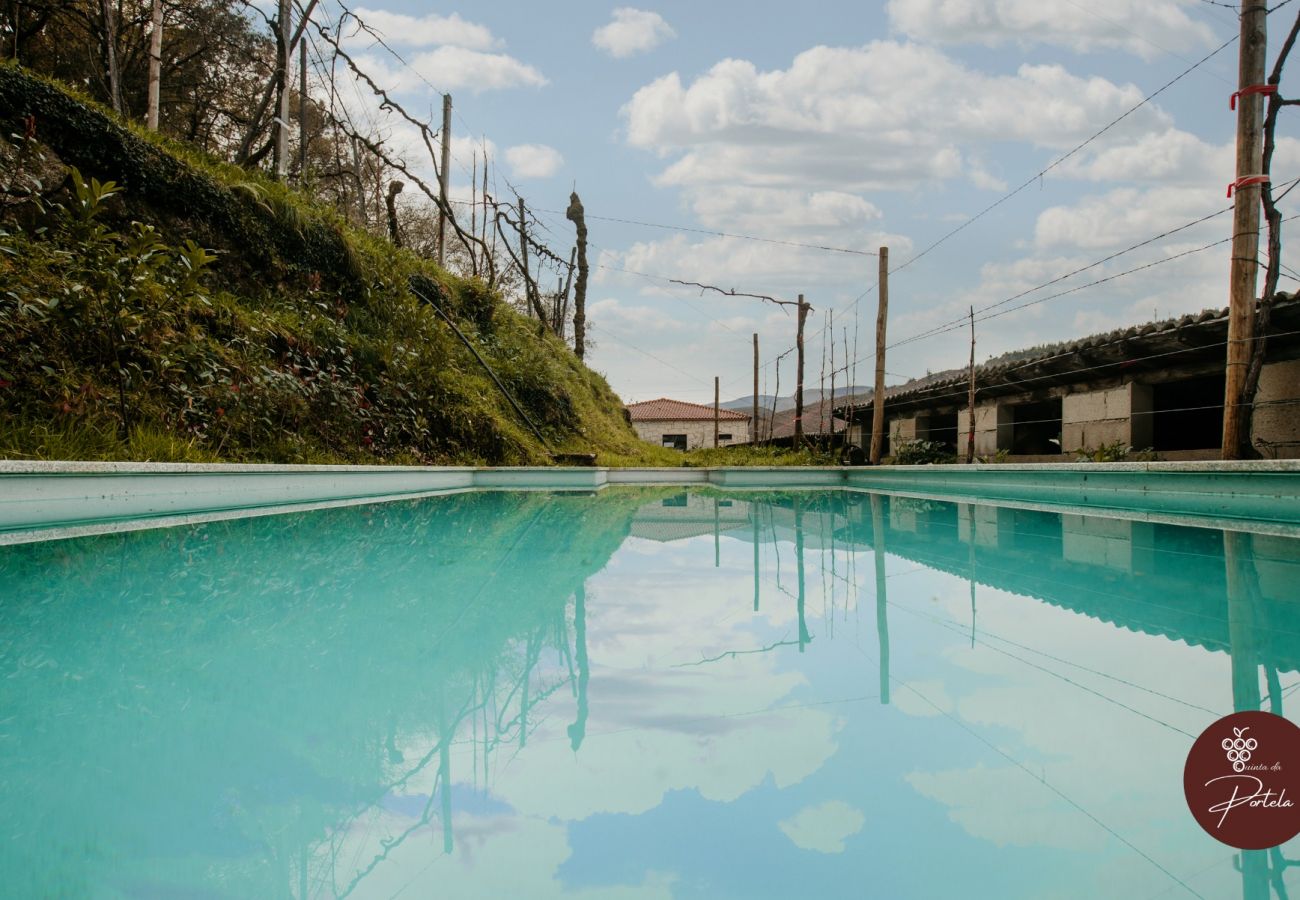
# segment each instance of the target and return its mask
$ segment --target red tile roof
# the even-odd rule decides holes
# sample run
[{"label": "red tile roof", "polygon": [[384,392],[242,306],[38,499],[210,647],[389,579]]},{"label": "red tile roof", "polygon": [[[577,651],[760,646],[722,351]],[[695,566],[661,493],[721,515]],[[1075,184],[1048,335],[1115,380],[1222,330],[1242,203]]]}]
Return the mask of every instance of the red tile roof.
[{"label": "red tile roof", "polygon": [[[714,418],[714,407],[663,398],[653,400],[629,404],[627,408],[633,421],[711,420]],[[723,408],[718,411],[719,419],[727,421],[747,421],[751,416]]]}]

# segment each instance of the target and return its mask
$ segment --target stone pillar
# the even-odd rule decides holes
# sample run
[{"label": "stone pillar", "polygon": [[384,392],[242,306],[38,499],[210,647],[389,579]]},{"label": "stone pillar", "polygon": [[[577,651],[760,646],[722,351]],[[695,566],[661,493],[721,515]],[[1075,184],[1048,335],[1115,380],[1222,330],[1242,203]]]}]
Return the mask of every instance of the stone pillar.
[{"label": "stone pillar", "polygon": [[[1012,415],[1010,407],[1002,406],[994,402],[975,405],[975,453],[979,456],[993,456],[1001,447],[1010,450],[1012,437]],[[969,405],[960,409],[958,413],[958,446],[964,449],[969,427]]]},{"label": "stone pillar", "polygon": [[1130,572],[1133,566],[1132,522],[1126,520],[1063,514],[1061,518],[1062,528],[1063,557],[1070,561]]},{"label": "stone pillar", "polygon": [[895,435],[901,441],[910,441],[918,438],[918,419],[915,415],[906,417],[900,417],[889,420],[887,431],[892,441]]},{"label": "stone pillar", "polygon": [[1262,368],[1253,411],[1251,442],[1260,437],[1263,443],[1261,449],[1267,458],[1300,458],[1300,359],[1266,364]]},{"label": "stone pillar", "polygon": [[1081,449],[1095,449],[1103,445],[1118,442],[1127,447],[1142,449],[1153,446],[1153,394],[1150,385],[1131,383],[1116,388],[1067,394],[1062,401],[1062,452],[1068,453]]}]

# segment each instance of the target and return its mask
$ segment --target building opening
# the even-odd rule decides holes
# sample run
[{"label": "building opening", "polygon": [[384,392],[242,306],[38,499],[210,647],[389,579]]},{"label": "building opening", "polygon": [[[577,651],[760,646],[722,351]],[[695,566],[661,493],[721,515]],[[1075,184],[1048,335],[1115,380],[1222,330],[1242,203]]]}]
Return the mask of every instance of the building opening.
[{"label": "building opening", "polygon": [[955,452],[957,447],[958,433],[958,414],[955,410],[949,413],[930,414],[928,424],[927,439],[931,441],[941,443],[951,452]]},{"label": "building opening", "polygon": [[1041,455],[1061,453],[1062,417],[1062,399],[1056,398],[1045,401],[1018,405],[1011,408],[1012,418],[1011,453],[1018,455]]},{"label": "building opening", "polygon": [[1152,390],[1153,424],[1152,428],[1153,446],[1155,450],[1211,450],[1221,447],[1223,422],[1223,401],[1225,390],[1225,374],[1217,373],[1211,375],[1154,384]]},{"label": "building opening", "polygon": [[664,434],[662,437],[662,446],[683,451],[687,449],[687,436],[684,434]]}]

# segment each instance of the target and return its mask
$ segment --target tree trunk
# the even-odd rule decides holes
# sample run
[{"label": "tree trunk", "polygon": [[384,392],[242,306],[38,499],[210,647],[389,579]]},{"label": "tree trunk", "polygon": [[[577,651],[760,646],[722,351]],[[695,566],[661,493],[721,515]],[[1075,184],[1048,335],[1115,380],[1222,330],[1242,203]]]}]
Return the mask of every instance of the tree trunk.
[{"label": "tree trunk", "polygon": [[290,21],[292,13],[291,0],[280,0],[276,32],[277,62],[276,74],[277,106],[276,120],[274,124],[273,169],[276,178],[283,180],[287,172],[288,162],[288,126],[290,103],[288,80],[290,67]]},{"label": "tree trunk", "polygon": [[101,0],[101,9],[103,20],[104,57],[110,97],[110,103],[114,111],[120,115],[123,111],[119,66],[117,56],[117,26],[113,0]]},{"label": "tree trunk", "polygon": [[574,291],[574,345],[575,353],[580,360],[584,358],[585,348],[585,331],[586,327],[585,304],[589,266],[587,258],[587,231],[583,206],[577,193],[573,191],[566,213],[566,218],[574,222],[577,235],[577,277]]},{"label": "tree trunk", "polygon": [[159,117],[162,37],[163,27],[163,9],[161,0],[153,0],[151,12],[151,27],[148,72],[148,83],[146,121],[146,127],[153,132],[159,129]]},{"label": "tree trunk", "polygon": [[402,191],[404,186],[403,182],[395,180],[390,183],[386,198],[386,203],[388,219],[388,227],[390,239],[393,245],[398,248],[403,247],[399,226],[395,200],[396,196]]}]

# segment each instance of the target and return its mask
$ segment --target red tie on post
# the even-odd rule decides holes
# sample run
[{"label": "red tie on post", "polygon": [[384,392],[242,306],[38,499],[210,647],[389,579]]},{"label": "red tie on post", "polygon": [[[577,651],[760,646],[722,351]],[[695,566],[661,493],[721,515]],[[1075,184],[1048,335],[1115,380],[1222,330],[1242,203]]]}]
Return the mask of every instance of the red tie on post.
[{"label": "red tie on post", "polygon": [[1270,182],[1270,177],[1267,175],[1251,175],[1240,178],[1228,185],[1227,192],[1227,198],[1231,199],[1235,190],[1245,187]]},{"label": "red tie on post", "polygon": [[1237,98],[1252,94],[1271,95],[1277,93],[1277,85],[1273,84],[1259,84],[1246,87],[1239,91],[1233,93],[1230,97],[1230,110],[1236,111]]}]

